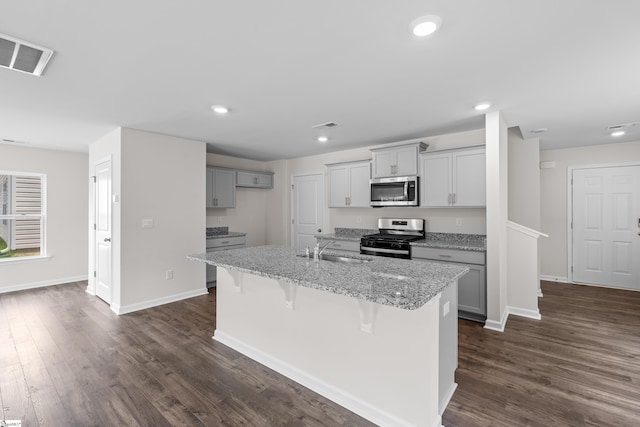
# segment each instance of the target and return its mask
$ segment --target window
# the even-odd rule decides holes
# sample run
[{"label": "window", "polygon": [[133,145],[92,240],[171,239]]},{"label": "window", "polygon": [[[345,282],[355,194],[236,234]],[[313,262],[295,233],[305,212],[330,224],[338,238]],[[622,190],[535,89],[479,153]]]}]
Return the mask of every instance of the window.
[{"label": "window", "polygon": [[45,206],[45,190],[46,176],[41,174],[0,171],[0,261],[21,257],[44,256]]}]

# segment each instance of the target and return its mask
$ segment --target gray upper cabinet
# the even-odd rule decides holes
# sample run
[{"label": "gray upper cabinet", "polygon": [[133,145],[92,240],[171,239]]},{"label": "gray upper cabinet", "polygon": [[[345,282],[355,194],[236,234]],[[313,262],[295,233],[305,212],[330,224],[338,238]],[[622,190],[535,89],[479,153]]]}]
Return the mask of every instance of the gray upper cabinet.
[{"label": "gray upper cabinet", "polygon": [[427,145],[420,142],[409,144],[371,150],[373,159],[372,166],[372,177],[377,178],[403,176],[418,175],[418,157],[419,153],[425,150]]},{"label": "gray upper cabinet", "polygon": [[236,175],[236,171],[232,169],[219,168],[215,167],[207,167],[206,199],[206,206],[209,208],[231,208],[235,207],[235,197]]},{"label": "gray upper cabinet", "polygon": [[239,187],[259,188],[268,189],[273,188],[273,172],[267,172],[247,171],[237,170],[237,179],[236,186]]},{"label": "gray upper cabinet", "polygon": [[421,176],[421,207],[486,207],[486,171],[485,148],[464,149],[460,150],[424,153],[420,156]]},{"label": "gray upper cabinet", "polygon": [[327,165],[328,172],[329,208],[350,207],[370,207],[369,181],[370,179],[370,160],[364,161],[334,164]]}]

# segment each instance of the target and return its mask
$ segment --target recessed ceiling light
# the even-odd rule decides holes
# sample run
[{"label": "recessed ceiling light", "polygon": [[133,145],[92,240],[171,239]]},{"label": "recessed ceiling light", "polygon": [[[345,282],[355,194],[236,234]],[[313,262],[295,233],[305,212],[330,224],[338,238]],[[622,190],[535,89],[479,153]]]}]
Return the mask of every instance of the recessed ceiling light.
[{"label": "recessed ceiling light", "polygon": [[486,103],[480,103],[476,105],[475,106],[474,108],[479,111],[487,110],[491,105],[492,104]]},{"label": "recessed ceiling light", "polygon": [[625,134],[625,131],[619,130],[620,131],[615,131],[611,133],[611,136],[616,137],[617,137],[621,136]]},{"label": "recessed ceiling light", "polygon": [[226,114],[229,112],[229,108],[225,106],[221,105],[215,105],[210,108],[216,113],[219,114]]},{"label": "recessed ceiling light", "polygon": [[324,136],[319,136],[317,139],[318,142],[322,143],[326,143],[329,139],[328,137]]},{"label": "recessed ceiling light", "polygon": [[418,37],[425,37],[432,34],[440,28],[442,20],[439,16],[433,15],[428,15],[418,18],[411,23],[410,28],[413,34]]},{"label": "recessed ceiling light", "polygon": [[535,134],[542,133],[543,133],[547,131],[549,129],[545,128],[539,128],[529,131],[532,133],[537,133]]}]

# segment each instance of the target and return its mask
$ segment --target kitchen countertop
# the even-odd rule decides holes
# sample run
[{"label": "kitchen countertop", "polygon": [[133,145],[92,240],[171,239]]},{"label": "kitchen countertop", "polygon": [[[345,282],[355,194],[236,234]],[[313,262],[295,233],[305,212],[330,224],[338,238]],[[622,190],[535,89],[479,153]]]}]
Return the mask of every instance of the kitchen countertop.
[{"label": "kitchen countertop", "polygon": [[[426,232],[426,239],[411,242],[411,245],[425,247],[445,249],[451,249],[482,252],[486,252],[486,236],[477,234],[438,233]],[[360,241],[361,237],[368,234],[374,234],[378,233],[378,229],[335,228],[335,233],[314,235],[314,237],[329,240]]]},{"label": "kitchen countertop", "polygon": [[223,238],[232,237],[246,236],[246,233],[238,232],[230,232],[227,227],[207,227],[206,232],[206,238],[209,239]]},{"label": "kitchen countertop", "polygon": [[467,272],[468,268],[456,265],[431,262],[419,262],[394,258],[376,257],[336,251],[324,251],[326,255],[337,255],[369,260],[361,264],[349,264],[327,261],[315,261],[304,257],[296,256],[301,252],[280,246],[262,246],[186,256],[190,260],[203,262],[221,267],[296,284],[302,286],[408,310],[414,310],[420,308],[455,280]]},{"label": "kitchen countertop", "polygon": [[341,228],[335,227],[335,233],[323,234],[319,234],[314,236],[315,238],[322,239],[332,240],[353,241],[360,241],[361,237],[368,234],[374,234],[378,233],[378,229],[367,229],[345,228]]},{"label": "kitchen countertop", "polygon": [[426,233],[426,239],[411,242],[411,246],[417,246],[444,249],[451,249],[471,251],[482,252],[486,252],[486,236],[474,234],[437,233]]}]

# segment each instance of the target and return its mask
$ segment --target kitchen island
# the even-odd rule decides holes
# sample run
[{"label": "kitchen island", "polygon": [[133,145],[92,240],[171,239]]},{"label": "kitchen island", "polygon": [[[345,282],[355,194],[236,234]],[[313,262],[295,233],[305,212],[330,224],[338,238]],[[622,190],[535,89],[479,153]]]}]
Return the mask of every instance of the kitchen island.
[{"label": "kitchen island", "polygon": [[227,345],[380,425],[415,426],[439,426],[442,413],[455,388],[453,375],[457,364],[456,280],[468,271],[460,266],[348,254],[355,262],[316,261],[301,257],[290,249],[273,245],[188,256],[193,260],[216,265],[219,270],[217,297],[215,340]]}]

